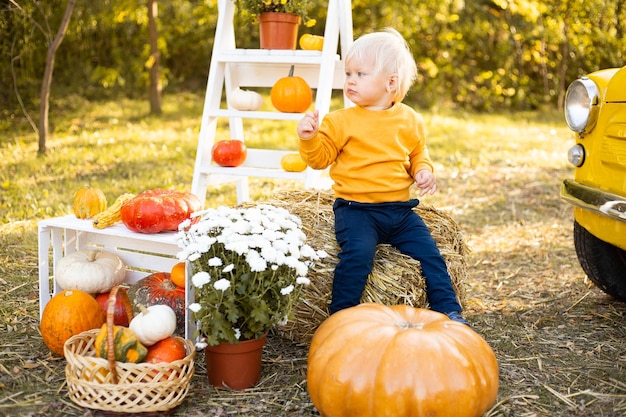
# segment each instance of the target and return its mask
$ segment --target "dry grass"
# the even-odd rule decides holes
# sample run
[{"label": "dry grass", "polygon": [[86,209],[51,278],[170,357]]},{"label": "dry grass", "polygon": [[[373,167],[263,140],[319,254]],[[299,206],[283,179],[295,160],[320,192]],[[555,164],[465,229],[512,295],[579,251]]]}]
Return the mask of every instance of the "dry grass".
[{"label": "dry grass", "polygon": [[[459,166],[439,170],[439,194],[424,200],[449,215],[459,224],[470,252],[467,256],[466,316],[494,349],[500,365],[500,389],[497,401],[486,417],[517,417],[626,416],[626,305],[610,298],[587,282],[576,260],[571,236],[572,222],[571,209],[557,198],[560,180],[571,173],[549,153],[561,154],[561,150],[535,153],[524,150],[499,159],[484,156],[474,164],[463,162],[464,154],[458,154]],[[94,416],[106,415],[75,406],[67,397],[63,370],[64,360],[49,354],[38,332],[37,241],[35,221],[15,221],[0,227],[0,416]],[[306,345],[288,340],[275,333],[270,335],[264,354],[262,381],[253,389],[237,392],[212,388],[207,384],[202,353],[199,357],[191,391],[182,405],[171,412],[171,416],[244,416],[248,417],[319,416],[309,399],[306,388]],[[523,143],[526,137],[538,137],[533,129],[502,133],[510,143]],[[562,138],[552,145],[543,145],[545,149],[562,148],[567,139]],[[252,187],[267,186],[264,182],[254,181]],[[491,153],[496,146],[492,144],[483,151]]]}]

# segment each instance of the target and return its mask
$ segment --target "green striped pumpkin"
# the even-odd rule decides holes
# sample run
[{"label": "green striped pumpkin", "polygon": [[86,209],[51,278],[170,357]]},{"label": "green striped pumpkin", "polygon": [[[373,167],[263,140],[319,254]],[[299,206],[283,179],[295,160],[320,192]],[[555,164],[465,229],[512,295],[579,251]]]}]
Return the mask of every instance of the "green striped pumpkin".
[{"label": "green striped pumpkin", "polygon": [[[115,360],[119,362],[125,362],[140,363],[147,357],[147,348],[139,341],[134,333],[129,328],[121,326],[113,326],[114,332],[114,348]],[[107,326],[105,323],[101,328],[97,336],[94,344],[96,356],[107,359],[108,348],[107,347]]]}]

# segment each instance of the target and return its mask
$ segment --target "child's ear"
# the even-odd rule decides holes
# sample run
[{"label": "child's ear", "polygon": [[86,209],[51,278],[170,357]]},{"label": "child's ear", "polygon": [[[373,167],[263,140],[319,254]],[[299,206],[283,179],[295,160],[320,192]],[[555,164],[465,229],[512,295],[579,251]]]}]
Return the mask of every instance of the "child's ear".
[{"label": "child's ear", "polygon": [[396,74],[392,74],[394,75],[389,76],[387,80],[387,88],[386,88],[388,92],[393,92],[397,91],[398,87],[398,75]]}]

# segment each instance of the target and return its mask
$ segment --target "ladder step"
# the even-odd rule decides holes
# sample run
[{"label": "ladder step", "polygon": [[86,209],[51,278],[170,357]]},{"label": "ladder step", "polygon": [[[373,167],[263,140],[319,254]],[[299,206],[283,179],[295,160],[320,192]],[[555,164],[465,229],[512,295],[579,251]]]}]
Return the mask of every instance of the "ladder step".
[{"label": "ladder step", "polygon": [[272,178],[283,179],[306,180],[307,176],[307,171],[299,172],[289,172],[279,169],[253,167],[247,167],[243,166],[237,167],[224,167],[213,165],[209,166],[204,166],[199,169],[200,173],[207,175],[217,175],[234,176],[255,177]]},{"label": "ladder step", "polygon": [[[299,50],[275,50],[253,49],[230,49],[222,51],[217,57],[217,60],[221,62],[234,63],[277,64],[281,63],[298,65],[301,64],[321,64],[323,57],[321,51]],[[338,53],[334,58],[335,61],[339,61]]]},{"label": "ladder step", "polygon": [[211,117],[248,118],[274,120],[285,120],[298,121],[303,117],[303,113],[288,113],[265,111],[244,111],[221,109],[207,109],[206,114]]}]

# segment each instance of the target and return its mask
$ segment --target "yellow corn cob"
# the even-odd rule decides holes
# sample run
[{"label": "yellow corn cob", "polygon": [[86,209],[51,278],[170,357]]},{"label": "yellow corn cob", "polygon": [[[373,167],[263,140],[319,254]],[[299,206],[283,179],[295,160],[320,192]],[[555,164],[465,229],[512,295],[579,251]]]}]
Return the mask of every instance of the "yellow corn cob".
[{"label": "yellow corn cob", "polygon": [[120,210],[123,204],[128,201],[135,197],[135,194],[130,193],[126,193],[119,196],[114,203],[104,211],[95,215],[93,218],[93,226],[96,228],[101,229],[105,228],[114,224],[121,219],[121,214]]}]

